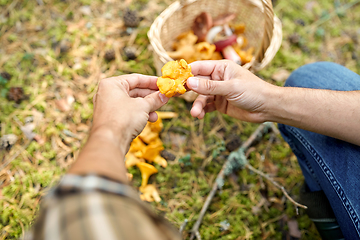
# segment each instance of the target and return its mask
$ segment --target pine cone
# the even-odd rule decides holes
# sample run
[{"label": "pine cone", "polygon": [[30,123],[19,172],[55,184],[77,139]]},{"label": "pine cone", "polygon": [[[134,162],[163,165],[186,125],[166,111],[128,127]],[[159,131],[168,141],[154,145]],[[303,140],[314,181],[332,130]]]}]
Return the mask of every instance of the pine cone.
[{"label": "pine cone", "polygon": [[162,155],[160,156],[169,161],[173,161],[177,158],[176,157],[175,155],[171,153],[166,150],[163,150],[160,154]]},{"label": "pine cone", "polygon": [[126,27],[136,28],[139,24],[140,22],[140,18],[138,16],[136,11],[132,11],[128,9],[126,9],[124,13],[123,20]]},{"label": "pine cone", "polygon": [[0,75],[1,77],[9,81],[12,77],[11,74],[7,73],[9,72],[3,71],[5,72],[1,72]]},{"label": "pine cone", "polygon": [[133,47],[125,47],[124,46],[123,51],[128,61],[129,60],[135,60],[137,58],[136,53],[136,49]]},{"label": "pine cone", "polygon": [[24,95],[24,91],[23,88],[19,87],[11,87],[9,90],[7,97],[9,101],[14,101],[18,104],[20,104],[22,100],[28,99],[28,96]]},{"label": "pine cone", "polygon": [[115,59],[115,51],[113,49],[106,51],[106,52],[104,56],[105,60],[107,61],[111,61]]},{"label": "pine cone", "polygon": [[60,43],[60,53],[65,53],[69,51],[71,47],[70,44],[71,43],[67,40],[62,40]]},{"label": "pine cone", "polygon": [[230,139],[228,143],[226,145],[226,149],[230,152],[234,151],[235,150],[241,146],[241,141],[238,135],[234,134],[231,134],[228,138]]}]

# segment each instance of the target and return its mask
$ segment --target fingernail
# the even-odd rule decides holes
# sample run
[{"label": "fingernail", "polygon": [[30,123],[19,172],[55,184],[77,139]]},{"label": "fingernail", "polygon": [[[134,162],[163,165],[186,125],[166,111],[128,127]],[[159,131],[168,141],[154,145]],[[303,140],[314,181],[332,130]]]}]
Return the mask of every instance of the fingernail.
[{"label": "fingernail", "polygon": [[191,77],[189,78],[188,78],[187,82],[189,87],[192,89],[197,89],[199,85],[199,79],[197,78]]},{"label": "fingernail", "polygon": [[166,102],[170,99],[168,98],[164,95],[165,94],[159,93],[159,94],[160,100],[164,103],[168,103]]}]

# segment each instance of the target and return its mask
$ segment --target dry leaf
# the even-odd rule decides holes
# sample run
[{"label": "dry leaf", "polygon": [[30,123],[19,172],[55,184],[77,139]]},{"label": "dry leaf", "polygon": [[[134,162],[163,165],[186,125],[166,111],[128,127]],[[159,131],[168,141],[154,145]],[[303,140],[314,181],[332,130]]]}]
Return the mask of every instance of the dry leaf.
[{"label": "dry leaf", "polygon": [[289,229],[290,236],[301,239],[301,233],[298,226],[298,222],[295,220],[289,220],[287,223],[287,224],[289,228]]},{"label": "dry leaf", "polygon": [[27,138],[27,139],[32,140],[36,135],[33,131],[35,128],[35,124],[33,123],[29,123],[25,124],[26,125],[20,127],[20,128],[24,134]]},{"label": "dry leaf", "polygon": [[0,138],[0,149],[5,149],[3,148],[9,149],[15,144],[18,138],[16,135],[12,134],[7,134],[9,135],[5,135]]}]

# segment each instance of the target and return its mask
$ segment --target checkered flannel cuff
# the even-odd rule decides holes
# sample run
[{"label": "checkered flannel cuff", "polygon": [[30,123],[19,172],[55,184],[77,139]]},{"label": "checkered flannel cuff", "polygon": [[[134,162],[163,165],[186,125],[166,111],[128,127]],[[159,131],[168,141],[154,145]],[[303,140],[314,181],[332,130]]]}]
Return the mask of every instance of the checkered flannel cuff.
[{"label": "checkered flannel cuff", "polygon": [[139,200],[138,193],[132,188],[128,185],[113,181],[97,175],[89,175],[83,176],[77,175],[67,174],[62,177],[58,186],[54,190],[53,194],[57,195],[57,196],[66,194],[70,193],[87,192],[97,191],[110,193],[118,195],[124,196],[138,200]]}]

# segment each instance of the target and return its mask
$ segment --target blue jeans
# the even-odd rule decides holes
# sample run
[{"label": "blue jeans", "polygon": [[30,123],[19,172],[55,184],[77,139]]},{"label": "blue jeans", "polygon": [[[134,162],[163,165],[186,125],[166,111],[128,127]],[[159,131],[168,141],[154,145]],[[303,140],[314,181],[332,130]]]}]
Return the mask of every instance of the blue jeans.
[{"label": "blue jeans", "polygon": [[[310,191],[318,191],[323,190],[331,205],[341,229],[346,239],[360,239],[360,147],[340,140],[286,125],[279,124],[279,128],[284,139],[287,141],[297,158]],[[360,76],[344,67],[333,63],[324,62],[320,62],[303,66],[293,72],[285,84],[285,87],[298,87],[320,89],[328,89],[342,91],[360,90]]]}]

